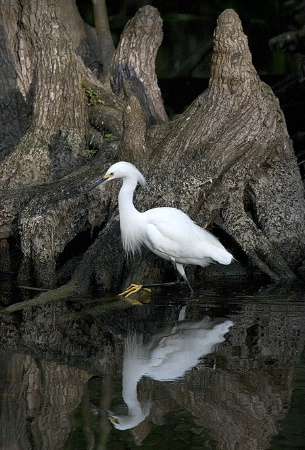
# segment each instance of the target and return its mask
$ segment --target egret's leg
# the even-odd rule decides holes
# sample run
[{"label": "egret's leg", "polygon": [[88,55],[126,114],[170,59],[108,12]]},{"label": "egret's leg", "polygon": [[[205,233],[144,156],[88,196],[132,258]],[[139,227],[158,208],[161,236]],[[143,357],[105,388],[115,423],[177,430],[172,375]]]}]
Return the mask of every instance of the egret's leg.
[{"label": "egret's leg", "polygon": [[182,307],[179,313],[178,322],[184,321],[185,320],[186,312],[187,305],[186,305]]},{"label": "egret's leg", "polygon": [[[178,279],[176,282],[159,283],[153,284],[131,284],[126,290],[119,294],[117,295],[126,297],[127,298],[143,289],[144,290],[148,292],[151,292],[151,287],[166,286],[171,286],[176,285],[181,283]],[[177,272],[179,273],[189,288],[191,293],[193,293],[193,290],[189,282],[185,273],[184,268],[182,264],[178,263],[177,264],[175,260],[171,260],[172,263]]]},{"label": "egret's leg", "polygon": [[172,261],[174,264],[178,272],[182,277],[188,286],[191,292],[192,294],[193,292],[193,290],[189,282],[185,273],[185,272],[184,268],[182,264],[178,263]]},{"label": "egret's leg", "polygon": [[171,260],[171,262],[176,272],[177,278],[177,282],[175,283],[179,283],[180,278],[179,276],[179,272],[177,268],[177,265],[175,260]]}]

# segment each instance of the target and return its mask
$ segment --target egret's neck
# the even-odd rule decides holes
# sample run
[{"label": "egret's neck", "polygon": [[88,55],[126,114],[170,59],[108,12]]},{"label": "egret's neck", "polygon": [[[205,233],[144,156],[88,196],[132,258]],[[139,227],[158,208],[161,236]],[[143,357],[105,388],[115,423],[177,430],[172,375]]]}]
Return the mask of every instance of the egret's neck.
[{"label": "egret's neck", "polygon": [[125,251],[133,253],[139,249],[141,245],[141,236],[137,231],[140,224],[139,216],[141,216],[141,214],[135,207],[133,203],[133,198],[134,192],[136,188],[137,182],[133,180],[124,179],[123,184],[120,190],[118,198],[119,209],[120,219],[120,224],[122,241]]},{"label": "egret's neck", "polygon": [[133,180],[125,179],[124,178],[123,183],[118,196],[119,209],[120,217],[127,217],[131,214],[136,213],[138,212],[134,206],[133,201],[134,192],[136,188],[137,184],[137,182]]},{"label": "egret's neck", "polygon": [[135,373],[133,377],[127,376],[123,376],[123,380],[122,387],[123,387],[122,394],[124,400],[128,408],[128,415],[133,416],[142,416],[142,410],[141,405],[138,399],[137,390],[137,386],[140,378],[142,377]]},{"label": "egret's neck", "polygon": [[122,395],[125,402],[128,407],[129,411],[129,415],[142,415],[142,410],[141,405],[138,399],[137,391],[137,387],[138,383],[142,377],[145,373],[147,368],[147,363],[145,349],[141,343],[134,342],[132,348],[130,343],[125,350],[123,366],[122,389]]},{"label": "egret's neck", "polygon": [[148,352],[147,347],[143,346],[142,337],[138,335],[127,336],[125,344],[123,365],[122,382],[122,397],[128,408],[128,415],[123,416],[119,416],[119,425],[114,425],[118,428],[123,429],[129,429],[141,423],[149,414],[151,406],[150,402],[147,402],[142,406],[138,399],[137,388],[138,383],[142,377],[147,372],[148,358],[147,360]]}]

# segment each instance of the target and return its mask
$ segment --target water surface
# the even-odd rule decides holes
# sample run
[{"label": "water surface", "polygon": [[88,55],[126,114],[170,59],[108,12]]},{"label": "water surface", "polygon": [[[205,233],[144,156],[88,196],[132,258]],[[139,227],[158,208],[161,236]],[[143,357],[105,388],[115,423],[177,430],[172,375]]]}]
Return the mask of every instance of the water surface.
[{"label": "water surface", "polygon": [[[243,450],[286,449],[305,449],[304,366],[305,306],[303,289],[296,286],[259,286],[231,282],[221,283],[217,280],[198,289],[191,299],[184,290],[172,289],[154,291],[148,303],[132,305],[115,297],[104,299],[73,298],[23,309],[1,319],[1,364],[0,368],[1,414],[0,448],[4,450],[23,449],[74,449],[132,449],[138,447],[161,449],[239,449]],[[122,429],[116,429],[107,416],[118,416]]]}]

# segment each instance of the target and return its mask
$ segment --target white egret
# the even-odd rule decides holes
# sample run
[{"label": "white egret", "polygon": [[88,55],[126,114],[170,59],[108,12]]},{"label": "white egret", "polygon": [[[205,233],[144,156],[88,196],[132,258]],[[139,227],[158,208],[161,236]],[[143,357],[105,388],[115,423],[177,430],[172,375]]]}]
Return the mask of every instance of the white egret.
[{"label": "white egret", "polygon": [[[180,210],[172,207],[158,207],[141,212],[136,209],[133,203],[133,196],[138,183],[145,187],[147,181],[135,166],[128,162],[121,161],[114,164],[109,168],[103,178],[88,189],[89,191],[103,182],[122,178],[123,183],[118,196],[121,236],[124,250],[134,254],[143,245],[160,257],[171,262],[182,277],[192,293],[192,288],[185,273],[184,265],[197,265],[205,267],[214,261],[226,265],[230,264],[234,258],[224,247],[214,235],[197,225],[190,217]],[[144,285],[131,285],[123,294],[127,296],[140,290]]]},{"label": "white egret", "polygon": [[128,408],[128,415],[118,415],[108,412],[108,417],[116,428],[122,430],[133,428],[144,420],[150,414],[151,402],[146,402],[142,406],[138,399],[137,390],[137,384],[143,376],[159,381],[173,381],[184,376],[186,372],[197,365],[201,358],[213,352],[217,343],[225,342],[225,335],[233,325],[232,320],[221,318],[213,320],[206,316],[200,321],[184,321],[186,307],[182,307],[177,325],[173,327],[168,327],[161,332],[153,336],[149,343],[144,344],[141,334],[129,334],[125,342],[124,349],[122,380],[122,397]]}]

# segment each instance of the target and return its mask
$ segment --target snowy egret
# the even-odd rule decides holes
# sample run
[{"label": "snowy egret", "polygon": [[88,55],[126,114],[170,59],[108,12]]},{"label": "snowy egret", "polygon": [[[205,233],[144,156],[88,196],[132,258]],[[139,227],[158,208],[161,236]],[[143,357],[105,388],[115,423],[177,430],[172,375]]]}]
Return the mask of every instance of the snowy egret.
[{"label": "snowy egret", "polygon": [[201,358],[213,352],[217,343],[225,342],[225,335],[233,325],[232,320],[221,318],[213,320],[207,316],[200,321],[184,321],[186,307],[182,307],[177,325],[173,327],[168,327],[161,332],[152,337],[149,343],[143,344],[142,335],[136,334],[129,334],[125,342],[124,349],[122,380],[122,397],[128,408],[128,415],[115,415],[109,411],[108,417],[116,428],[122,430],[133,428],[144,420],[150,414],[151,402],[146,402],[142,406],[137,397],[137,384],[143,376],[159,381],[173,381],[184,376],[187,371],[196,366]]},{"label": "snowy egret", "polygon": [[[138,183],[145,187],[147,181],[136,167],[128,162],[121,161],[114,164],[109,168],[103,178],[90,187],[88,192],[103,182],[122,178],[123,183],[118,196],[121,236],[124,250],[133,254],[143,245],[160,257],[171,262],[182,277],[192,293],[192,288],[185,273],[184,265],[197,265],[205,267],[214,261],[226,265],[230,264],[234,258],[224,247],[214,235],[197,225],[190,217],[180,210],[172,207],[157,207],[141,213],[135,207],[133,203],[133,196]],[[127,296],[142,289],[143,285],[132,285],[121,294]]]}]

